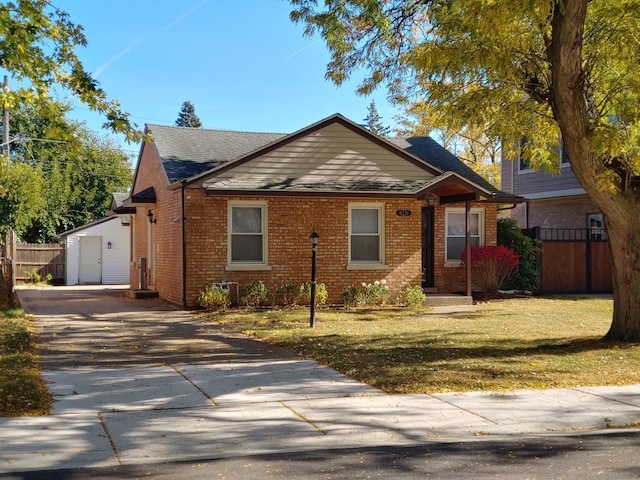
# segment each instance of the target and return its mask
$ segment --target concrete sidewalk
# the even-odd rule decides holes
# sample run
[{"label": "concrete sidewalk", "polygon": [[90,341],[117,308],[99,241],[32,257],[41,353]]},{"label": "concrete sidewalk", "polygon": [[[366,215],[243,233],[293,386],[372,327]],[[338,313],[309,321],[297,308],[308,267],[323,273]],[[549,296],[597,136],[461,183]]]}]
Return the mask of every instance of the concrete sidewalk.
[{"label": "concrete sidewalk", "polygon": [[[640,386],[513,391],[507,394],[478,393],[425,395],[387,395],[310,361],[265,346],[251,339],[221,331],[211,334],[212,325],[199,324],[196,316],[151,301],[139,300],[130,303],[117,293],[68,291],[19,291],[20,298],[26,311],[34,313],[38,331],[49,330],[52,341],[43,346],[43,373],[56,400],[50,416],[0,419],[0,472],[163,462],[260,454],[388,445],[413,445],[494,435],[563,433],[602,428],[613,428],[640,422]],[[177,323],[193,342],[182,343],[170,327]],[[109,341],[114,322],[118,323],[117,334]],[[121,356],[104,351],[119,347]],[[65,352],[70,353],[74,362],[64,362]],[[103,339],[95,336],[107,326]],[[163,332],[167,338],[161,350]],[[92,335],[81,334],[88,328]]]}]

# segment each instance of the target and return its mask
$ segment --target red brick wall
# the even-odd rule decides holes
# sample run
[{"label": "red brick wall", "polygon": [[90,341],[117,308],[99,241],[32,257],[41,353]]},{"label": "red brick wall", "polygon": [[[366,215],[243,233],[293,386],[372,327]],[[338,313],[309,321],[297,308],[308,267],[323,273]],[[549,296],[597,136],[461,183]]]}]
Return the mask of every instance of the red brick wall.
[{"label": "red brick wall", "polygon": [[[279,197],[268,199],[268,259],[272,269],[268,271],[227,271],[227,211],[228,200],[264,200],[258,197],[245,197],[225,198],[207,197],[203,190],[189,189],[187,193],[188,216],[187,225],[189,242],[187,255],[188,271],[187,296],[189,305],[195,304],[197,292],[209,283],[224,280],[243,284],[262,279],[269,291],[274,292],[277,286],[288,280],[298,283],[310,279],[311,253],[309,234],[315,229],[320,237],[318,249],[317,272],[317,281],[326,284],[330,303],[341,303],[340,295],[345,286],[386,279],[391,290],[392,298],[397,290],[408,283],[419,285],[421,280],[421,203],[413,200],[385,200],[385,258],[388,270],[348,270],[348,199],[289,198]],[[409,209],[413,214],[403,217],[395,215],[397,209]]]},{"label": "red brick wall", "polygon": [[[209,197],[201,189],[187,189],[187,228],[188,236],[187,261],[187,305],[195,305],[198,292],[209,283],[223,280],[243,284],[262,279],[270,293],[275,291],[277,286],[288,280],[299,283],[310,278],[310,251],[309,235],[314,228],[320,236],[318,249],[317,280],[326,284],[330,303],[341,303],[340,295],[346,285],[385,279],[390,289],[390,300],[394,300],[398,291],[407,284],[421,285],[421,202],[413,200],[386,200],[372,203],[385,203],[385,257],[387,270],[348,270],[348,199],[289,198],[277,197],[268,199],[268,258],[271,271],[229,271],[225,269],[227,262],[227,208],[229,200],[265,200],[259,197]],[[448,292],[464,290],[464,273],[458,268],[445,266],[444,239],[444,207],[436,207],[436,245],[435,258],[436,286],[439,291]],[[483,205],[485,209],[485,244],[496,244],[496,205]],[[411,216],[397,216],[396,210],[411,210]]]},{"label": "red brick wall", "polygon": [[[182,304],[182,240],[181,189],[169,189],[167,178],[152,145],[145,144],[137,170],[133,193],[138,193],[151,186],[154,187],[157,201],[155,205],[138,206],[134,221],[134,240],[131,271],[131,288],[139,288],[140,271],[139,258],[146,257],[149,266],[148,229],[153,227],[154,247],[154,257],[153,274],[148,274],[148,281],[162,298],[177,304]],[[148,214],[151,210],[155,222],[152,226],[149,222]]]}]

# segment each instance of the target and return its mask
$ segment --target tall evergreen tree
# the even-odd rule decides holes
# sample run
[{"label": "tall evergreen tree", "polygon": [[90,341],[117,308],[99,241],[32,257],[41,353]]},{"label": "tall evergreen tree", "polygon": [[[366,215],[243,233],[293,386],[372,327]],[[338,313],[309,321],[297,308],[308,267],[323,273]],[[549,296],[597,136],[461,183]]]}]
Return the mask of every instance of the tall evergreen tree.
[{"label": "tall evergreen tree", "polygon": [[368,107],[368,112],[367,116],[362,120],[365,122],[363,126],[373,133],[380,136],[388,136],[391,131],[390,127],[386,126],[382,123],[382,118],[378,111],[374,100],[372,100]]},{"label": "tall evergreen tree", "polygon": [[189,101],[185,101],[182,106],[177,119],[175,122],[176,126],[198,128],[202,126],[202,124],[199,118],[196,114],[194,105]]}]

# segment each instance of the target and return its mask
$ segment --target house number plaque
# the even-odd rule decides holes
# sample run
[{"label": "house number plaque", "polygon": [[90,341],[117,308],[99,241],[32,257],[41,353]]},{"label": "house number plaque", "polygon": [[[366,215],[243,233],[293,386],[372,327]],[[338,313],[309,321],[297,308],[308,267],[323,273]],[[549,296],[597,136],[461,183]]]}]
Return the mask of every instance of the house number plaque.
[{"label": "house number plaque", "polygon": [[400,209],[396,211],[397,216],[403,217],[407,217],[411,215],[411,210],[405,209]]}]

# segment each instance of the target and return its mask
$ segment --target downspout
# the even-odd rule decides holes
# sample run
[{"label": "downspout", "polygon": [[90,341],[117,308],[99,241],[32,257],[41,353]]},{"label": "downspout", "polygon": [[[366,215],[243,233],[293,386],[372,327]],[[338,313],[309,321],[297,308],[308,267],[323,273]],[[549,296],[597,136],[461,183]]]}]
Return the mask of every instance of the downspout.
[{"label": "downspout", "polygon": [[471,296],[472,294],[471,260],[471,203],[468,199],[465,203],[465,238],[466,272],[466,296]]},{"label": "downspout", "polygon": [[187,237],[186,234],[186,184],[184,180],[181,185],[182,201],[181,205],[182,227],[182,304],[185,309],[187,305],[187,262],[186,253],[187,255],[186,242]]}]

